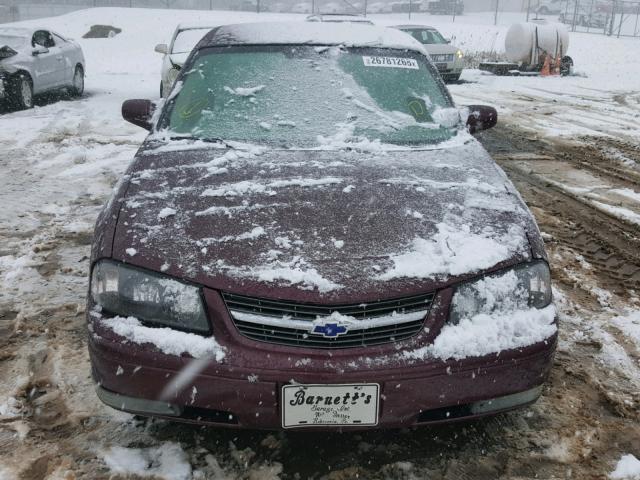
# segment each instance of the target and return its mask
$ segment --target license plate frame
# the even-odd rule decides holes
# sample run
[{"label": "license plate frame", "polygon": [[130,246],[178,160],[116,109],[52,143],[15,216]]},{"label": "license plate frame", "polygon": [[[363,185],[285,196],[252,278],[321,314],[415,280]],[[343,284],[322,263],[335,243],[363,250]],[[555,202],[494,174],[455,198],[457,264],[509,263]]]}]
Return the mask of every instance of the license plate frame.
[{"label": "license plate frame", "polygon": [[436,67],[438,70],[439,71],[447,71],[448,69],[448,64],[446,63],[435,63]]},{"label": "license plate frame", "polygon": [[[291,384],[283,385],[281,391],[281,421],[283,429],[318,427],[324,427],[377,426],[379,421],[380,399],[380,385],[376,383],[353,383],[351,384]],[[338,403],[332,403],[338,398]]]}]

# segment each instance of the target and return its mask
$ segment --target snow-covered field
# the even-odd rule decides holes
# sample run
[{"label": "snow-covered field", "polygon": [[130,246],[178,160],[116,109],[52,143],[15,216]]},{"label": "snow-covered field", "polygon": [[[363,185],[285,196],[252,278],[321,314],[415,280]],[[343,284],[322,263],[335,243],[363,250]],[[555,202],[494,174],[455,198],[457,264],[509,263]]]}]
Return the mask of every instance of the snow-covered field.
[{"label": "snow-covered field", "polygon": [[[146,422],[101,406],[93,391],[85,343],[84,312],[89,248],[95,217],[146,134],[120,118],[120,105],[126,98],[157,98],[161,57],[152,51],[155,44],[167,41],[178,22],[230,23],[260,20],[303,19],[294,15],[102,8],[26,23],[44,25],[80,41],[87,61],[86,94],[79,100],[44,101],[32,111],[0,113],[0,417],[0,479],[118,478],[214,479],[241,478],[560,478],[639,478],[640,318],[636,292],[640,285],[639,235],[640,221],[640,39],[619,39],[587,34],[572,34],[570,51],[578,74],[568,78],[499,78],[469,69],[451,90],[458,104],[490,104],[499,108],[500,126],[482,140],[521,189],[546,235],[554,268],[557,303],[561,313],[561,341],[550,389],[533,408],[482,423],[413,432],[305,436],[213,431],[161,422]],[[411,22],[434,24],[468,53],[500,51],[510,21],[522,18],[503,14],[500,25],[494,28],[491,13],[460,16],[453,25],[448,18],[416,15]],[[122,33],[110,39],[81,39],[94,23],[121,27]],[[372,16],[382,25],[406,23],[404,16]]]}]

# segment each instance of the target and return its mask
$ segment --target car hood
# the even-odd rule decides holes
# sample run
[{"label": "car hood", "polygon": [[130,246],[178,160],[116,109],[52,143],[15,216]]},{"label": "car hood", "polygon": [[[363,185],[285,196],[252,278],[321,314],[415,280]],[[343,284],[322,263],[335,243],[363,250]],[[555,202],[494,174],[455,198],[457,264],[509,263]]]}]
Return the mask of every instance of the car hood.
[{"label": "car hood", "polygon": [[34,61],[32,56],[21,49],[15,49],[4,45],[0,50],[0,71],[5,72],[13,73],[20,69],[31,70]]},{"label": "car hood", "polygon": [[332,299],[338,301],[398,296],[432,290],[488,270],[531,259],[532,252],[527,235],[539,235],[527,208],[504,174],[475,139],[463,145],[443,149],[377,152],[331,151],[189,149],[174,144],[141,151],[129,170],[129,185],[119,213],[112,253],[114,258],[222,290],[274,298],[290,298],[308,301]]}]

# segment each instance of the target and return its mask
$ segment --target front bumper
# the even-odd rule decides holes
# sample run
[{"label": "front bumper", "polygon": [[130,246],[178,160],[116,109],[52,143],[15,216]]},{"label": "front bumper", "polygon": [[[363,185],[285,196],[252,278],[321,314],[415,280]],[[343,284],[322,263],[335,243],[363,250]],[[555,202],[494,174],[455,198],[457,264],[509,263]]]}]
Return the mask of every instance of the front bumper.
[{"label": "front bumper", "polygon": [[442,63],[437,62],[436,65],[437,68],[442,77],[446,80],[453,79],[458,79],[462,73],[463,67],[461,63],[457,61]]},{"label": "front bumper", "polygon": [[[551,367],[557,339],[557,334],[540,343],[523,348],[480,357],[446,361],[434,360],[411,362],[403,360],[384,361],[397,353],[431,342],[447,314],[451,291],[440,292],[425,322],[426,330],[410,340],[378,347],[322,351],[267,344],[242,337],[235,328],[218,293],[208,290],[205,295],[210,310],[217,320],[214,324],[216,340],[227,349],[227,356],[220,362],[210,361],[200,366],[191,357],[167,355],[150,346],[128,343],[99,322],[90,319],[89,349],[94,379],[99,383],[98,394],[103,402],[114,408],[134,413],[197,423],[256,429],[282,429],[280,399],[283,385],[292,384],[347,384],[376,383],[380,385],[379,421],[377,427],[319,427],[325,429],[399,428],[478,417],[516,408],[535,401]],[[187,381],[180,381],[180,375],[190,371]],[[174,386],[172,391],[167,392],[168,385]]]},{"label": "front bumper", "polygon": [[[471,366],[454,370],[446,368],[411,378],[420,372],[395,373],[382,371],[358,376],[298,376],[296,380],[304,384],[326,383],[331,384],[378,382],[381,386],[380,415],[377,427],[365,428],[399,428],[469,419],[497,413],[528,405],[536,400],[548,375],[553,355],[544,349],[521,358],[486,366]],[[281,387],[290,381],[286,375],[257,369],[244,380],[225,377],[199,374],[189,382],[189,388],[177,392],[165,401],[158,400],[166,384],[177,375],[179,371],[124,362],[98,354],[93,350],[94,376],[99,379],[98,396],[106,404],[116,409],[143,415],[203,424],[255,429],[281,429],[280,402]],[[360,429],[366,427],[335,427],[343,430]],[[125,371],[118,379],[113,378],[116,371]],[[555,342],[549,342],[548,351],[555,347]]]}]

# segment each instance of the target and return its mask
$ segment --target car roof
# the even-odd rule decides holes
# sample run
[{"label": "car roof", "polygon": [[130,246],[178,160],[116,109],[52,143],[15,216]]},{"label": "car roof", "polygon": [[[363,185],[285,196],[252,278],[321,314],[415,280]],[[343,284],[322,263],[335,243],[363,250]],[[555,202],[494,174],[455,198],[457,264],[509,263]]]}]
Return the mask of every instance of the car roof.
[{"label": "car roof", "polygon": [[425,25],[409,24],[405,24],[407,25],[395,25],[390,27],[390,28],[401,29],[418,28],[422,28],[430,30],[437,30],[436,28],[431,26]]},{"label": "car roof", "polygon": [[34,31],[41,30],[47,30],[38,28],[34,29],[29,28],[13,27],[0,27],[0,34],[12,36],[31,36]]},{"label": "car roof", "polygon": [[219,26],[219,22],[218,24],[213,24],[205,22],[201,22],[203,23],[181,23],[177,25],[176,30],[181,31],[181,30],[202,29],[211,29],[215,28]]},{"label": "car roof", "polygon": [[263,22],[261,23],[247,23],[221,26],[206,34],[195,47],[197,49],[215,46],[260,45],[295,45],[299,44],[324,46],[331,45],[342,45],[352,47],[369,47],[412,50],[423,54],[427,54],[426,50],[423,45],[409,35],[399,30],[395,29],[359,23],[345,22]]},{"label": "car roof", "polygon": [[337,13],[320,13],[316,14],[308,15],[307,20],[316,19],[323,21],[335,21],[358,22],[372,24],[374,23],[371,20],[359,14]]},{"label": "car roof", "polygon": [[359,18],[366,18],[365,16],[361,14],[345,13],[317,13],[313,15],[310,16],[315,16],[336,17],[340,17]]},{"label": "car roof", "polygon": [[0,27],[0,34],[10,35],[15,36],[30,36],[34,33],[38,31],[46,31],[66,39],[55,30],[40,25],[35,27]]}]

